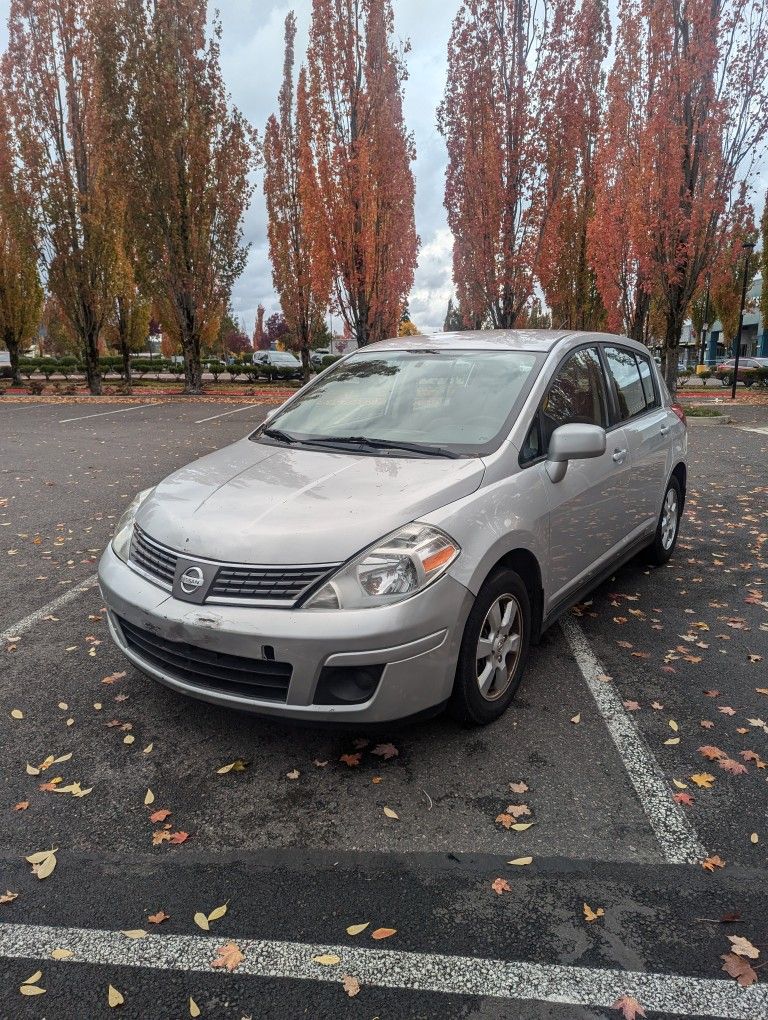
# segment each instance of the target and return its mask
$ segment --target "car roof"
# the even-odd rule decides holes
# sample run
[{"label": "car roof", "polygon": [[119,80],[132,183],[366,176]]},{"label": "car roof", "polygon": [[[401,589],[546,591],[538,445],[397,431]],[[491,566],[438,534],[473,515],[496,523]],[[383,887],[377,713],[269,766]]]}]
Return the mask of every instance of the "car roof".
[{"label": "car roof", "polygon": [[445,332],[426,336],[413,336],[389,339],[358,349],[363,351],[378,350],[433,350],[437,349],[490,351],[511,350],[548,353],[565,341],[617,341],[648,351],[643,346],[625,337],[612,334],[563,330],[533,329],[498,329],[494,330],[476,330]]}]

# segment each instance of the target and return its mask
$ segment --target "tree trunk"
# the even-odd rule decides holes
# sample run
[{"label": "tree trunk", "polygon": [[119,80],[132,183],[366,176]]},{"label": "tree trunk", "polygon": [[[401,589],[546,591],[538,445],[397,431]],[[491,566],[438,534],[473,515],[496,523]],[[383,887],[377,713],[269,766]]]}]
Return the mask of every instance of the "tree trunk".
[{"label": "tree trunk", "polygon": [[677,389],[677,372],[679,343],[682,331],[682,322],[678,320],[677,316],[668,314],[666,320],[666,328],[663,353],[663,370],[665,382],[671,394]]},{"label": "tree trunk", "polygon": [[303,344],[300,350],[302,364],[303,378],[304,385],[310,381],[311,368],[310,355],[310,351],[307,344]]},{"label": "tree trunk", "polygon": [[22,387],[22,382],[19,370],[20,346],[13,335],[10,331],[4,336],[4,341],[10,355],[11,371],[11,384],[16,387]]},{"label": "tree trunk", "polygon": [[130,391],[132,387],[132,373],[129,347],[126,341],[121,339],[120,345],[121,349],[121,354],[123,365],[123,378],[126,389]]},{"label": "tree trunk", "polygon": [[87,384],[92,395],[102,395],[102,380],[99,366],[98,343],[98,335],[96,331],[89,331],[84,338],[84,352]]},{"label": "tree trunk", "polygon": [[182,337],[182,345],[184,361],[185,388],[184,393],[190,395],[200,395],[203,390],[199,338],[193,335]]}]

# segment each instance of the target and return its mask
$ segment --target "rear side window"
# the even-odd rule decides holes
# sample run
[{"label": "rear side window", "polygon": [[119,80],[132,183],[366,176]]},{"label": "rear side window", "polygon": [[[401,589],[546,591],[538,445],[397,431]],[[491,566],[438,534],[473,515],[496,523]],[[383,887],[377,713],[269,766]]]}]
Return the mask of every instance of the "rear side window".
[{"label": "rear side window", "polygon": [[[612,380],[621,420],[626,420],[644,412],[647,408],[646,393],[638,364],[633,353],[628,350],[606,346],[605,351],[609,374]],[[648,371],[648,385],[650,385],[651,407],[654,399],[652,382],[650,378],[650,366],[646,366]]]},{"label": "rear side window", "polygon": [[652,408],[658,406],[659,403],[654,386],[650,359],[642,355],[635,354],[635,356],[640,372],[644,395],[646,403],[646,408]]}]

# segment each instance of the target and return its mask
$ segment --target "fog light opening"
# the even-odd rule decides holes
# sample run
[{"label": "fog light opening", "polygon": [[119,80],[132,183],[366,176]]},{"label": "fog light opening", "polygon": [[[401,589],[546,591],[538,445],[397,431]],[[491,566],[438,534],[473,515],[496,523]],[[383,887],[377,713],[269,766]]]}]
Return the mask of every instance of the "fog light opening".
[{"label": "fog light opening", "polygon": [[368,701],[374,696],[384,670],[384,665],[375,665],[371,666],[324,667],[321,672],[314,698],[314,704],[325,705],[347,705],[360,704]]}]

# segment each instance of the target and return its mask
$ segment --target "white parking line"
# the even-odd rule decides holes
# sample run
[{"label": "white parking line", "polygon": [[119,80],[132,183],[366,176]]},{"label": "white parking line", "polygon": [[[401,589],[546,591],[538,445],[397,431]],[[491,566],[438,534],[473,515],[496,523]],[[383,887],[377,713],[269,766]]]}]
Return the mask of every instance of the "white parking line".
[{"label": "white parking line", "polygon": [[699,863],[708,856],[695,830],[681,808],[673,799],[673,790],[652,752],[634,721],[624,707],[620,695],[613,685],[600,679],[605,671],[591,649],[581,628],[572,617],[561,618],[560,624],[575,660],[601,714],[663,852],[666,862],[673,864]]},{"label": "white parking line", "polygon": [[64,606],[86,592],[90,591],[97,583],[97,576],[94,574],[46,605],[0,633],[0,645],[6,644],[14,637],[19,637],[33,628],[46,616],[51,615]]},{"label": "white parking line", "polygon": [[162,401],[156,403],[137,405],[106,412],[101,412],[73,418],[60,420],[59,423],[68,423],[91,418],[121,413],[125,413],[148,407],[152,407],[161,406],[167,402]]},{"label": "white parking line", "polygon": [[[49,954],[56,948],[70,949],[75,955],[62,963],[145,968],[150,970],[215,973],[211,968],[218,946],[234,940],[245,957],[235,975],[309,980],[339,983],[344,975],[353,975],[365,986],[598,1007],[610,1009],[621,995],[634,995],[647,1010],[655,1010],[664,1016],[709,1016],[741,1020],[765,1020],[768,1016],[768,985],[740,988],[735,981],[551,964],[540,964],[438,954],[246,939],[235,936],[205,937],[193,935],[149,935],[139,940],[128,940],[120,932],[4,923],[0,927],[0,957],[34,961],[56,967]],[[334,967],[314,963],[312,957],[324,954],[338,955],[340,963]],[[128,1002],[131,991],[127,974],[117,982]]]},{"label": "white parking line", "polygon": [[237,409],[201,419],[194,422],[196,424],[204,423],[222,417],[238,413],[247,409],[264,405],[259,404],[251,404]]}]

